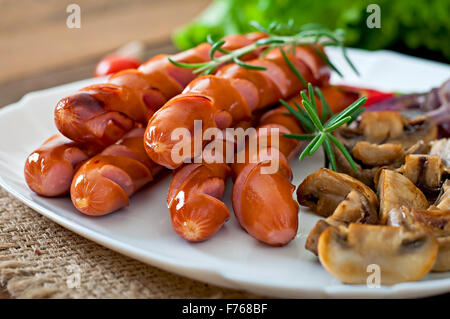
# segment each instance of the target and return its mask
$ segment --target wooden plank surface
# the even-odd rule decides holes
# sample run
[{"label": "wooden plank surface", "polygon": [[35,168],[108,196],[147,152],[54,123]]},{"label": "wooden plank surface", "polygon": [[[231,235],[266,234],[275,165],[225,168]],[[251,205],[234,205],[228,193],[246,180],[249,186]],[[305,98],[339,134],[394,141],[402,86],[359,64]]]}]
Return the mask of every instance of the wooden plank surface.
[{"label": "wooden plank surface", "polygon": [[[90,77],[93,72],[93,67],[100,57],[133,40],[143,41],[155,53],[166,52],[163,50],[174,50],[169,37],[175,29],[189,22],[209,4],[210,0],[79,0],[75,1],[57,0],[0,0],[0,106],[16,101],[27,92]],[[66,11],[67,5],[75,2],[81,7],[81,29],[69,29],[65,23],[69,14]]]}]

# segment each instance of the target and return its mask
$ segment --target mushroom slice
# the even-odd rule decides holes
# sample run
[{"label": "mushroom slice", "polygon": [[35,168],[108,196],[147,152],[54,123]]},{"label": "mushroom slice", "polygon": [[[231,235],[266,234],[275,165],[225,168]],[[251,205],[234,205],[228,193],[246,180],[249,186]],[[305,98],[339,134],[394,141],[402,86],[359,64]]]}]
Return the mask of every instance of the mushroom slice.
[{"label": "mushroom slice", "polygon": [[388,225],[404,227],[409,230],[421,227],[427,230],[436,237],[438,245],[438,253],[436,261],[431,271],[450,271],[450,210],[439,210],[434,208],[426,210],[419,210],[413,209],[410,213],[409,209],[403,206],[398,210],[392,210],[389,214]]},{"label": "mushroom slice", "polygon": [[404,156],[404,149],[402,145],[398,144],[394,144],[388,143],[379,145],[363,141],[361,141],[356,143],[352,151],[352,155],[361,162],[366,165],[373,166],[378,166],[390,164],[396,161],[401,160]]},{"label": "mushroom slice", "polygon": [[432,142],[431,145],[431,149],[429,153],[431,155],[435,155],[440,157],[442,161],[445,166],[450,167],[450,139],[446,138],[442,139],[440,139]]},{"label": "mushroom slice", "polygon": [[424,210],[412,209],[411,214],[415,220],[419,222],[428,228],[435,236],[442,237],[450,236],[450,210],[444,210],[434,209]]},{"label": "mushroom slice", "polygon": [[319,238],[322,232],[331,226],[347,225],[351,223],[361,223],[376,224],[378,219],[377,210],[359,191],[351,190],[344,200],[339,204],[333,214],[324,220],[319,220],[310,232],[306,241],[305,248],[317,255],[318,253],[317,247]]},{"label": "mushroom slice", "polygon": [[409,148],[421,140],[427,143],[437,138],[437,127],[433,120],[425,116],[421,116],[411,119],[407,119],[397,112],[387,111],[379,112],[366,112],[362,114],[358,120],[354,122],[349,126],[345,125],[336,130],[335,135],[344,145],[351,149],[359,141],[366,141],[371,143],[380,144],[386,143],[399,144],[405,148]]},{"label": "mushroom slice", "polygon": [[[365,112],[355,121],[349,125],[343,125],[333,133],[342,143],[355,158],[357,166],[357,172],[354,172],[345,158],[335,146],[336,162],[338,170],[358,179],[370,187],[374,187],[374,178],[379,169],[383,166],[386,168],[393,169],[399,168],[404,162],[404,156],[408,154],[417,153],[427,153],[429,148],[428,143],[437,138],[437,127],[433,120],[423,116],[418,117],[411,119],[407,119],[397,112],[384,111],[382,112]],[[398,147],[391,146],[392,144],[401,145],[403,150]]]},{"label": "mushroom slice", "polygon": [[297,199],[300,204],[301,205],[309,207],[319,215],[326,217],[330,216],[334,211],[341,201],[342,202],[351,190],[357,191],[365,197],[370,206],[377,210],[378,208],[378,199],[375,193],[367,186],[351,176],[333,171],[325,168],[322,168],[314,173],[309,175],[299,186],[297,190]]},{"label": "mushroom slice", "polygon": [[429,209],[427,210],[412,210],[412,216],[429,230],[436,236],[439,248],[439,250],[436,262],[431,270],[440,272],[443,271],[450,271],[450,210]]},{"label": "mushroom slice", "polygon": [[366,284],[370,273],[368,269],[368,265],[377,265],[380,270],[380,283],[388,285],[403,282],[419,280],[429,272],[435,262],[438,251],[438,244],[434,236],[423,230],[409,231],[402,227],[376,225],[350,224],[349,228],[343,227],[330,227],[322,233],[319,239],[318,250],[320,260],[325,269],[344,283],[357,284]]},{"label": "mushroom slice", "polygon": [[359,126],[362,129],[367,140],[376,143],[381,143],[384,141],[392,139],[398,139],[402,137],[404,127],[407,123],[407,121],[399,112],[383,111],[379,112],[368,112],[363,114],[360,121]]},{"label": "mushroom slice", "polygon": [[423,155],[417,155],[415,154],[406,156],[405,163],[399,171],[403,173],[408,178],[420,189],[426,194],[429,199],[435,200],[439,193],[441,182],[441,178],[443,171],[443,166],[441,162],[441,158],[439,156]]},{"label": "mushroom slice", "polygon": [[447,179],[443,184],[441,188],[441,191],[436,201],[432,206],[436,208],[436,209],[445,210],[450,210],[450,180]]},{"label": "mushroom slice", "polygon": [[437,239],[439,247],[439,252],[435,263],[432,269],[432,271],[440,272],[449,271],[450,271],[450,236],[446,236],[448,237],[438,237]]},{"label": "mushroom slice", "polygon": [[380,199],[380,210],[379,214],[381,223],[385,224],[389,213],[392,209],[396,209],[405,206],[412,209],[426,209],[428,206],[428,201],[424,195],[408,178],[397,172],[391,170],[383,169],[379,175],[377,190],[378,190],[378,195]]}]

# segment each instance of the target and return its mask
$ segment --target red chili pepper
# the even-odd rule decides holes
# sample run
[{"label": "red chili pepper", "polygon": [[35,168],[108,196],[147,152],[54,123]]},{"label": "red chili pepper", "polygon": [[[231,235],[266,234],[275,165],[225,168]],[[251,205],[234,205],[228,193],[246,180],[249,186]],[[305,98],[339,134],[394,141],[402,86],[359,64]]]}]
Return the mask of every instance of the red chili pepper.
[{"label": "red chili pepper", "polygon": [[134,69],[138,68],[141,64],[140,60],[136,58],[128,56],[124,56],[115,54],[112,54],[105,57],[96,65],[94,77],[98,77],[116,73],[122,70],[129,69]]},{"label": "red chili pepper", "polygon": [[363,107],[369,107],[384,100],[395,97],[397,93],[391,92],[384,92],[372,89],[355,87],[353,86],[349,86],[344,85],[340,86],[342,87],[349,90],[356,91],[362,96],[368,97],[367,98],[367,100]]}]

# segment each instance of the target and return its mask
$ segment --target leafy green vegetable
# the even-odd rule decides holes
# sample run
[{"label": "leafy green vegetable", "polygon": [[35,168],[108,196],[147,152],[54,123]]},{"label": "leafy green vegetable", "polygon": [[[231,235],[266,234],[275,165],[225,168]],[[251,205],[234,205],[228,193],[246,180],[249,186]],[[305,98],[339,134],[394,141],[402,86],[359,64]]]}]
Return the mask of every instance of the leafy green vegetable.
[{"label": "leafy green vegetable", "polygon": [[[331,29],[342,28],[346,31],[346,45],[370,49],[405,47],[412,50],[423,49],[441,52],[444,57],[450,58],[450,20],[448,16],[450,9],[450,1],[446,0],[413,1],[408,0],[272,0],[215,0],[197,19],[187,26],[177,31],[174,35],[174,42],[181,49],[186,49],[205,41],[209,33],[214,39],[218,39],[227,34],[240,33],[254,31],[249,22],[254,20],[265,26],[274,21],[287,24],[291,18],[295,27],[299,27],[308,23],[318,23]],[[371,12],[367,12],[367,6],[372,3],[379,4],[381,11],[381,28],[368,28],[366,22]]]}]

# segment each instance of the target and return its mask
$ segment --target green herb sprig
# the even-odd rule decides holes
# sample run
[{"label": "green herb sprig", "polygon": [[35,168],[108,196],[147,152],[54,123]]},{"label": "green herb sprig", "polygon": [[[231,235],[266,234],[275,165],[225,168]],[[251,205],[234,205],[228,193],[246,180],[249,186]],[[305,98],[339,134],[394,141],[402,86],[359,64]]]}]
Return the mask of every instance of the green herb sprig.
[{"label": "green herb sprig", "polygon": [[[342,143],[331,133],[341,126],[354,120],[364,110],[360,107],[366,102],[367,98],[363,97],[360,98],[338,114],[334,115],[319,88],[315,88],[308,82],[308,96],[303,90],[301,93],[303,108],[294,100],[295,109],[284,100],[279,100],[288,110],[293,115],[298,119],[307,134],[285,134],[283,136],[301,141],[312,140],[304,149],[300,155],[299,159],[302,160],[307,156],[312,156],[322,145],[325,155],[326,162],[324,166],[328,167],[328,163],[331,164],[331,168],[337,172],[335,155],[333,151],[333,144],[341,152],[355,172],[357,171],[356,164],[350,154]],[[315,95],[320,99],[322,106],[322,116],[319,118],[317,107],[315,100]]]},{"label": "green herb sprig", "polygon": [[[316,24],[309,24],[299,28],[295,28],[292,22],[285,24],[273,22],[266,28],[255,22],[251,22],[251,25],[258,30],[268,35],[268,36],[244,47],[231,51],[221,48],[226,42],[222,39],[215,42],[210,35],[206,40],[212,45],[209,53],[211,60],[203,63],[188,63],[178,62],[168,58],[171,63],[179,67],[186,68],[195,69],[193,72],[200,75],[211,74],[220,66],[227,63],[233,62],[244,68],[259,70],[266,70],[265,67],[247,63],[241,60],[243,56],[254,51],[259,48],[266,48],[263,55],[272,49],[279,48],[287,64],[305,86],[306,82],[301,74],[289,59],[285,49],[290,48],[292,54],[295,54],[295,47],[298,45],[312,45],[320,57],[334,70],[342,77],[342,73],[338,69],[316,45],[329,46],[338,46],[342,48],[345,59],[355,73],[359,74],[357,70],[348,57],[344,44],[345,34],[343,30],[339,29],[332,31]],[[215,57],[215,52],[221,52],[223,55],[219,57]]]}]

